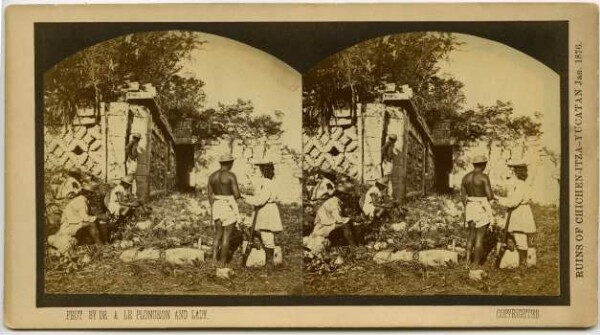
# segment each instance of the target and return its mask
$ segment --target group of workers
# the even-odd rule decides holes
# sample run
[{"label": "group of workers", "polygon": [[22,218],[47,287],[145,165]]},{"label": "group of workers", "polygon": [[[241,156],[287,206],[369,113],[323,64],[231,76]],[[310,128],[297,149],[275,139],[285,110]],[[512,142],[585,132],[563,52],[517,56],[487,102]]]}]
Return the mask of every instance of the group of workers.
[{"label": "group of workers", "polygon": [[[87,229],[95,244],[100,245],[106,241],[107,237],[101,234],[100,225],[104,215],[91,215],[91,208],[90,203],[98,185],[91,182],[84,182],[81,169],[75,167],[68,170],[65,179],[59,187],[55,197],[57,201],[66,203],[62,211],[60,225],[56,233],[48,237],[48,245],[60,254],[68,254],[77,241],[75,237],[80,230]],[[125,168],[127,173],[120,179],[119,183],[108,192],[104,198],[103,204],[108,214],[110,223],[117,224],[130,215],[134,209],[140,205],[135,194],[135,177],[137,169],[138,146],[141,135],[132,133],[131,139],[125,148],[126,154]]]},{"label": "group of workers", "polygon": [[[307,240],[307,246],[310,250],[313,241],[320,241],[329,238],[330,234],[336,230],[340,230],[348,246],[356,246],[356,238],[354,234],[353,224],[364,219],[371,223],[382,220],[386,213],[398,205],[387,196],[388,178],[380,178],[365,192],[357,203],[352,203],[356,200],[351,195],[355,189],[350,183],[343,181],[337,183],[336,172],[331,169],[322,169],[320,173],[320,179],[311,192],[309,201],[317,208],[313,229]],[[360,206],[360,218],[351,214],[353,207]],[[317,253],[320,250],[312,250]]]},{"label": "group of workers", "polygon": [[[261,174],[253,196],[241,194],[235,174],[231,170],[235,160],[230,154],[219,158],[220,168],[209,176],[207,186],[212,219],[215,228],[212,259],[224,268],[229,259],[231,234],[237,223],[253,232],[257,232],[266,255],[266,263],[269,268],[274,267],[275,233],[281,232],[283,228],[272,181],[275,176],[274,163],[268,160],[254,162]],[[531,197],[527,182],[527,165],[522,162],[508,162],[512,175],[507,178],[508,192],[507,197],[497,197],[493,193],[489,177],[484,173],[487,163],[486,156],[478,156],[473,159],[473,170],[463,177],[461,188],[461,196],[465,212],[465,223],[468,229],[467,248],[467,263],[475,267],[484,264],[483,242],[485,235],[495,223],[491,203],[495,202],[509,209],[505,230],[518,253],[521,264],[536,250],[530,247],[536,228],[530,205]],[[395,135],[390,135],[382,150],[382,178],[377,179],[356,204],[350,202],[354,187],[344,180],[338,183],[335,170],[325,169],[320,171],[320,179],[311,192],[309,201],[317,208],[314,224],[309,239],[327,239],[333,231],[340,230],[348,245],[356,246],[356,239],[353,232],[353,222],[362,221],[348,212],[358,204],[361,216],[371,222],[382,220],[389,211],[399,205],[388,197],[389,180],[394,152]],[[56,234],[49,237],[48,243],[62,253],[66,253],[75,244],[74,237],[80,229],[87,228],[95,243],[102,244],[98,217],[90,214],[90,199],[96,189],[92,183],[83,183],[81,169],[74,168],[69,170],[56,195],[56,199],[65,199],[66,204],[62,212],[60,228]],[[104,204],[111,218],[116,221],[129,215],[139,204],[135,196],[135,176],[137,169],[138,146],[141,136],[134,133],[126,147],[125,175],[120,181],[105,197]],[[251,223],[243,220],[238,209],[238,200],[243,200],[254,208]],[[253,241],[254,236],[249,236],[249,241]]]}]

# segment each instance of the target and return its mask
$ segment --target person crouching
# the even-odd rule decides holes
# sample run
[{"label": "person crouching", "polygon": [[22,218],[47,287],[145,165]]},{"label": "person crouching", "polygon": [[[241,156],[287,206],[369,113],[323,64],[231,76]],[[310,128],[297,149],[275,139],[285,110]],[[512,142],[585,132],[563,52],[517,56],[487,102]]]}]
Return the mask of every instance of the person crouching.
[{"label": "person crouching", "polygon": [[324,202],[317,211],[315,219],[315,225],[309,239],[320,240],[328,238],[333,231],[340,228],[346,241],[352,247],[356,246],[351,225],[351,218],[343,216],[342,207],[342,202],[340,198],[341,194],[346,194],[351,191],[351,187],[344,184],[336,186],[336,190],[332,197],[331,197]]},{"label": "person crouching", "polygon": [[77,242],[75,236],[81,228],[89,227],[89,232],[97,246],[102,244],[96,220],[96,216],[90,215],[89,198],[93,192],[94,186],[86,184],[81,187],[79,192],[69,201],[62,212],[61,225],[57,233],[48,237],[48,244],[53,247],[61,254],[67,254]]}]

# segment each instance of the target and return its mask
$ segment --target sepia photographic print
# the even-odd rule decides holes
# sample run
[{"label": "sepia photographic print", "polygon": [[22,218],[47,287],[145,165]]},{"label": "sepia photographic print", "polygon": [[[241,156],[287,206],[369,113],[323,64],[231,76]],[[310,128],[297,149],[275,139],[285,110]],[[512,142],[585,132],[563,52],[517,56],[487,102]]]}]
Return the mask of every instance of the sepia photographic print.
[{"label": "sepia photographic print", "polygon": [[44,292],[49,293],[124,294],[158,293],[163,294],[289,294],[301,289],[300,244],[300,132],[293,127],[300,122],[300,76],[292,69],[270,56],[243,44],[217,36],[186,31],[158,31],[126,35],[97,44],[68,57],[44,73],[44,183],[45,225]]},{"label": "sepia photographic print", "polygon": [[305,245],[311,250],[305,259],[306,294],[477,295],[559,295],[559,288],[560,136],[560,101],[559,76],[549,68],[518,51],[496,42],[468,35],[438,32],[420,32],[385,36],[359,43],[323,61],[303,76],[304,179]]},{"label": "sepia photographic print", "polygon": [[505,4],[139,5],[10,6],[7,10],[6,73],[6,125],[5,327],[17,329],[183,328],[304,328],[593,327],[597,318],[598,10],[594,4]]}]

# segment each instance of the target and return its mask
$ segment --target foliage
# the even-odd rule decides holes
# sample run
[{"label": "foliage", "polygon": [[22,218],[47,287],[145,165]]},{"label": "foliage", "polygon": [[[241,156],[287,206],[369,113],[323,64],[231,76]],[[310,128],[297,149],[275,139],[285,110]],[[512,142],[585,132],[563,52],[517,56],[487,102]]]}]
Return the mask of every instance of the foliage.
[{"label": "foliage", "polygon": [[505,148],[510,142],[521,139],[524,140],[531,137],[538,137],[541,133],[541,123],[535,120],[541,115],[536,113],[534,119],[528,116],[514,116],[514,108],[511,102],[507,102],[497,101],[495,105],[491,106],[478,105],[476,109],[468,110],[456,115],[452,121],[452,135],[462,142],[473,142],[477,140],[486,140],[489,148],[495,142]]},{"label": "foliage", "polygon": [[[542,133],[539,113],[535,113],[533,118],[528,116],[515,116],[513,104],[509,102],[497,101],[495,105],[491,106],[478,105],[476,109],[470,109],[455,115],[450,120],[451,136],[456,139],[460,147],[468,147],[469,145],[478,141],[485,141],[488,151],[490,157],[493,146],[498,146],[503,150],[508,149],[513,157],[522,157],[527,149],[527,143],[532,139],[537,139]],[[461,166],[465,162],[456,162]]]},{"label": "foliage", "polygon": [[225,137],[229,138],[230,150],[232,150],[234,141],[238,140],[245,144],[248,140],[260,138],[267,139],[273,136],[279,136],[282,132],[281,128],[282,120],[281,122],[282,111],[274,111],[274,117],[270,115],[256,115],[252,102],[239,99],[235,104],[225,104],[219,103],[218,108],[214,109],[208,109],[197,114],[194,119],[193,133],[203,140],[214,140]]},{"label": "foliage", "polygon": [[415,104],[422,113],[430,126],[448,114],[456,112],[465,100],[462,91],[463,84],[450,76],[440,75],[439,61],[446,60],[451,51],[455,50],[460,45],[451,33],[430,33],[420,32],[385,36],[366,41],[349,48],[327,59],[303,77],[303,121],[304,127],[313,129],[326,126],[333,115],[334,109],[342,107],[350,108],[353,118],[356,118],[356,103],[365,103],[374,101],[378,95],[377,88],[382,82],[395,83],[399,85],[407,85],[413,89]]},{"label": "foliage", "polygon": [[122,94],[123,84],[129,81],[152,84],[157,90],[157,102],[172,120],[177,117],[173,115],[185,114],[200,107],[205,98],[202,89],[204,82],[195,78],[183,78],[177,74],[181,69],[180,61],[189,56],[190,52],[206,42],[199,39],[195,33],[182,31],[160,31],[122,36],[93,46],[77,53],[59,63],[44,74],[45,124],[66,125],[74,118],[77,108],[88,107],[98,108],[101,101],[116,101]]}]

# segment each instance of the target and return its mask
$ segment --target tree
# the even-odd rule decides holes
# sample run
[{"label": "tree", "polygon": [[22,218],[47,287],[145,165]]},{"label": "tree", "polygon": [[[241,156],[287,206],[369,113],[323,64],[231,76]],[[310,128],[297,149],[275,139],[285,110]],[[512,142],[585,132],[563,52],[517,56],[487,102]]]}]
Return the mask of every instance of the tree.
[{"label": "tree", "polygon": [[[204,99],[202,88],[204,84],[201,80],[193,78],[183,78],[178,74],[181,69],[180,61],[189,56],[190,52],[206,42],[199,39],[196,33],[183,31],[162,31],[125,35],[93,46],[79,52],[57,64],[44,74],[44,90],[45,120],[46,124],[63,125],[69,124],[76,114],[77,108],[88,107],[98,108],[101,101],[109,102],[117,100],[123,93],[123,85],[129,81],[152,84],[157,90],[156,101],[165,113],[186,114],[192,109],[199,109]],[[186,99],[179,99],[184,95]],[[177,117],[171,116],[171,120]]]},{"label": "tree", "polygon": [[538,138],[542,133],[541,128],[541,124],[538,120],[541,115],[535,112],[534,118],[527,116],[515,116],[513,104],[509,102],[497,101],[495,105],[491,106],[478,105],[476,109],[471,109],[455,115],[451,121],[452,137],[458,140],[460,146],[468,146],[476,141],[485,140],[488,151],[488,156],[490,156],[494,145],[499,145],[504,151],[507,147],[512,157],[515,149],[521,152],[515,156],[520,157],[525,153],[529,140]]},{"label": "tree", "polygon": [[406,33],[377,38],[360,43],[330,57],[303,76],[303,119],[304,127],[314,129],[319,127],[326,128],[333,115],[334,110],[341,107],[350,108],[353,118],[356,118],[356,104],[372,102],[378,96],[377,88],[382,82],[395,83],[399,85],[409,85],[413,90],[415,104],[422,113],[430,126],[434,126],[436,122],[461,108],[464,101],[462,90],[463,84],[450,76],[441,76],[438,62],[447,59],[449,54],[460,45],[451,33]]},{"label": "tree", "polygon": [[227,105],[220,102],[217,109],[209,109],[201,112],[194,118],[194,135],[203,140],[215,140],[221,138],[227,137],[229,141],[229,148],[231,153],[233,150],[233,145],[236,140],[242,142],[242,144],[247,145],[249,140],[263,138],[265,145],[265,151],[268,146],[268,138],[282,135],[281,124],[282,124],[281,117],[284,114],[280,111],[274,111],[274,117],[270,115],[256,115],[252,102],[239,99],[236,103]]}]

